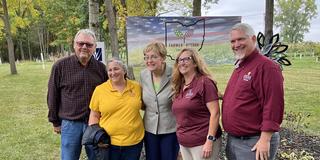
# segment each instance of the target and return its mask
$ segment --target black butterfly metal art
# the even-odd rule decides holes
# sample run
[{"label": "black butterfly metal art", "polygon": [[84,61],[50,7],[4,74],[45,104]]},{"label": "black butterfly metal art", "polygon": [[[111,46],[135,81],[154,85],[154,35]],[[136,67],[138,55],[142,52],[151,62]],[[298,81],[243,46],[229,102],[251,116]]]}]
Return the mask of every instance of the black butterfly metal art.
[{"label": "black butterfly metal art", "polygon": [[279,41],[280,37],[278,33],[272,36],[268,43],[265,42],[265,36],[262,34],[264,33],[259,32],[257,36],[257,38],[258,46],[263,54],[279,64],[280,64],[281,68],[282,68],[283,64],[285,66],[290,66],[291,64],[291,63],[287,58],[287,54],[286,56],[285,52],[288,48],[288,45],[283,44],[280,42]]}]

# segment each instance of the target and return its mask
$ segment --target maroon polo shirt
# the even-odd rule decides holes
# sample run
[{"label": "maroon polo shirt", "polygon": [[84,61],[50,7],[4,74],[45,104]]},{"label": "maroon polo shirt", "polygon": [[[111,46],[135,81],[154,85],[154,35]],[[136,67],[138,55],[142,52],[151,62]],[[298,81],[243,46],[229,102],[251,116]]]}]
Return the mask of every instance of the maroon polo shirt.
[{"label": "maroon polo shirt", "polygon": [[[208,132],[209,127],[210,113],[206,105],[207,102],[218,100],[217,90],[216,86],[212,80],[205,76],[197,75],[192,81],[190,85],[185,90],[181,90],[179,95],[174,99],[172,107],[174,116],[175,114],[177,125],[177,135],[179,143],[180,144],[186,147],[192,147],[202,145],[204,144],[207,138]],[[218,138],[221,136],[221,128],[219,125],[215,137]]]},{"label": "maroon polo shirt", "polygon": [[234,70],[229,81],[223,97],[222,110],[222,119],[224,130],[229,133],[236,136],[247,136],[254,135],[263,131],[269,131],[274,132],[279,131],[281,123],[283,119],[284,107],[284,101],[283,78],[280,67],[271,60],[259,53],[258,50],[254,50],[248,57],[239,64],[239,67]]}]

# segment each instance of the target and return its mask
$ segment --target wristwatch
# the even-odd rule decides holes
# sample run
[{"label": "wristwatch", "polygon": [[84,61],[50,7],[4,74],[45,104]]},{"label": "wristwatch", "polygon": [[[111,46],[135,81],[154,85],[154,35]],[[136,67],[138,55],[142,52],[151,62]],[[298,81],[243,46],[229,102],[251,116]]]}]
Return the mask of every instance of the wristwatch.
[{"label": "wristwatch", "polygon": [[212,141],[216,141],[216,138],[214,136],[210,135],[209,136],[208,134],[207,139]]}]

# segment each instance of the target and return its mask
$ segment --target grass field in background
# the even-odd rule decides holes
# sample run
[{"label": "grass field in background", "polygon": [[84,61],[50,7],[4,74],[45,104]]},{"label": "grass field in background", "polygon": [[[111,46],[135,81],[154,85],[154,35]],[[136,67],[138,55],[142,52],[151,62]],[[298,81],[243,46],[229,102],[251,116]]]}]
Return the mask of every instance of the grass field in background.
[{"label": "grass field in background", "polygon": [[[0,159],[12,160],[13,159],[60,159],[59,144],[59,136],[53,133],[52,126],[48,123],[47,116],[46,94],[47,88],[47,83],[52,63],[46,63],[44,70],[41,63],[29,62],[17,64],[18,75],[10,75],[10,68],[8,64],[0,64],[0,111]],[[311,114],[303,123],[308,124],[307,133],[315,135],[320,135],[320,127],[318,123],[320,120],[320,63],[315,62],[315,58],[311,57],[303,57],[303,59],[291,59],[293,65],[288,67],[284,67],[283,73],[285,78],[285,108],[286,112],[291,111],[295,113]],[[219,90],[223,93],[227,82],[233,69],[233,65],[217,65],[209,67],[218,83]],[[138,79],[140,68],[134,68],[135,76]]]}]

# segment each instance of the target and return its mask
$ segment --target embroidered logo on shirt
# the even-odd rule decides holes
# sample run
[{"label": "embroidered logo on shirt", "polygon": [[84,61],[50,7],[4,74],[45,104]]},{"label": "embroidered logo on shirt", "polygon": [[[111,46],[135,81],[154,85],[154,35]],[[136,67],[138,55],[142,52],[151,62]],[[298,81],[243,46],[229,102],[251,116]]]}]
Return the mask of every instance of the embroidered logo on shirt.
[{"label": "embroidered logo on shirt", "polygon": [[192,89],[188,90],[188,91],[185,96],[187,98],[191,98],[193,95]]},{"label": "embroidered logo on shirt", "polygon": [[246,81],[247,81],[251,80],[251,72],[248,72],[247,74],[243,76],[243,80]]},{"label": "embroidered logo on shirt", "polygon": [[133,97],[135,96],[135,94],[131,89],[130,91],[130,96]]}]

